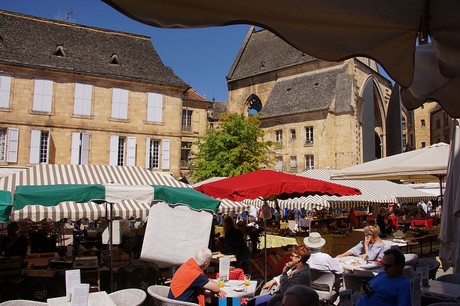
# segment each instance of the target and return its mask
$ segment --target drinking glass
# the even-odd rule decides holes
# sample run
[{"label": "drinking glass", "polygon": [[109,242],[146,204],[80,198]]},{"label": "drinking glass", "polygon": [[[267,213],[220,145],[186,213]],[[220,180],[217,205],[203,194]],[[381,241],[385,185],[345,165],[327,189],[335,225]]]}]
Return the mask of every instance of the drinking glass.
[{"label": "drinking glass", "polygon": [[247,292],[247,290],[250,284],[251,276],[250,274],[245,274],[244,277],[245,292]]}]

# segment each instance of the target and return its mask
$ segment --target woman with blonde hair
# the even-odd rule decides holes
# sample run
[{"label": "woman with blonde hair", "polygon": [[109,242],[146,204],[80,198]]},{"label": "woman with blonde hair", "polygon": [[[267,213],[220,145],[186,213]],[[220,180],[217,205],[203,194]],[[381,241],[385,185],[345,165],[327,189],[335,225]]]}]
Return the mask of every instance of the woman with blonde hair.
[{"label": "woman with blonde hair", "polygon": [[368,261],[381,260],[384,254],[385,246],[381,238],[379,237],[380,229],[377,225],[365,226],[364,231],[365,238],[352,248],[349,250],[337,256],[337,258],[348,256],[358,256],[363,258]]}]

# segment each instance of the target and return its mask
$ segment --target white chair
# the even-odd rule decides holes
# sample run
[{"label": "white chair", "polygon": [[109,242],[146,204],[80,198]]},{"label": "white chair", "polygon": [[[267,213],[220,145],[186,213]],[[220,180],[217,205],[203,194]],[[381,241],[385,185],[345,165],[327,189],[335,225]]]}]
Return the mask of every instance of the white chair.
[{"label": "white chair", "polygon": [[47,304],[48,303],[35,301],[29,300],[21,300],[17,299],[19,300],[11,300],[0,303],[0,306],[46,306]]},{"label": "white chair", "polygon": [[323,271],[314,269],[310,269],[310,274],[311,280],[310,287],[316,291],[320,299],[324,300],[331,304],[337,299],[338,295],[338,291],[336,287],[336,275],[329,271]]},{"label": "white chair", "polygon": [[147,288],[147,291],[149,295],[153,300],[155,306],[199,306],[199,304],[192,303],[186,302],[170,299],[168,297],[169,289],[171,289],[167,286],[159,285],[152,285]]},{"label": "white chair", "polygon": [[147,295],[143,290],[134,288],[128,288],[130,289],[125,289],[119,290],[109,294],[109,296],[117,306],[138,306],[142,304],[145,300],[147,296]]}]

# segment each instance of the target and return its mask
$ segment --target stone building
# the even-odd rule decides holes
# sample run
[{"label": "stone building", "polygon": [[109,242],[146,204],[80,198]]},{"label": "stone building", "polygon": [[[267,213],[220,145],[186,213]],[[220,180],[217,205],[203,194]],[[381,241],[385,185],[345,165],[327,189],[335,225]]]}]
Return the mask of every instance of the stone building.
[{"label": "stone building", "polygon": [[155,171],[166,171],[180,176],[182,148],[205,131],[208,102],[190,93],[189,86],[164,65],[148,37],[134,34],[108,30],[30,16],[0,10],[0,166],[26,166],[40,163],[65,164],[92,164],[146,167]]},{"label": "stone building", "polygon": [[388,138],[392,136],[388,131],[393,127],[387,126],[386,120],[391,91],[391,82],[378,72],[378,66],[374,61],[362,58],[355,58],[339,62],[329,62],[312,57],[294,48],[269,31],[251,28],[227,76],[229,92],[228,111],[249,114],[262,113],[262,126],[266,133],[266,138],[275,142],[276,162],[275,170],[291,172],[300,172],[306,169],[319,168],[338,169],[386,156]]},{"label": "stone building", "polygon": [[405,116],[403,116],[402,125],[402,129],[403,151],[407,151],[419,149],[441,142],[450,143],[450,134],[452,119],[442,108],[436,101],[428,101],[418,108],[411,111],[404,111]]}]

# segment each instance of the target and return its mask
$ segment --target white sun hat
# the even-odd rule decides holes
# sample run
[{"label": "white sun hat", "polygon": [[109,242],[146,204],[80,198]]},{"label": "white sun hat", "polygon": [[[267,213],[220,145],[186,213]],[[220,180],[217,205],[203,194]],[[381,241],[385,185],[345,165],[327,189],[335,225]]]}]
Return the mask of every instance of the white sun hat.
[{"label": "white sun hat", "polygon": [[311,232],[308,237],[304,238],[304,244],[310,248],[321,248],[326,242],[324,238],[322,238],[320,233],[316,232]]}]

